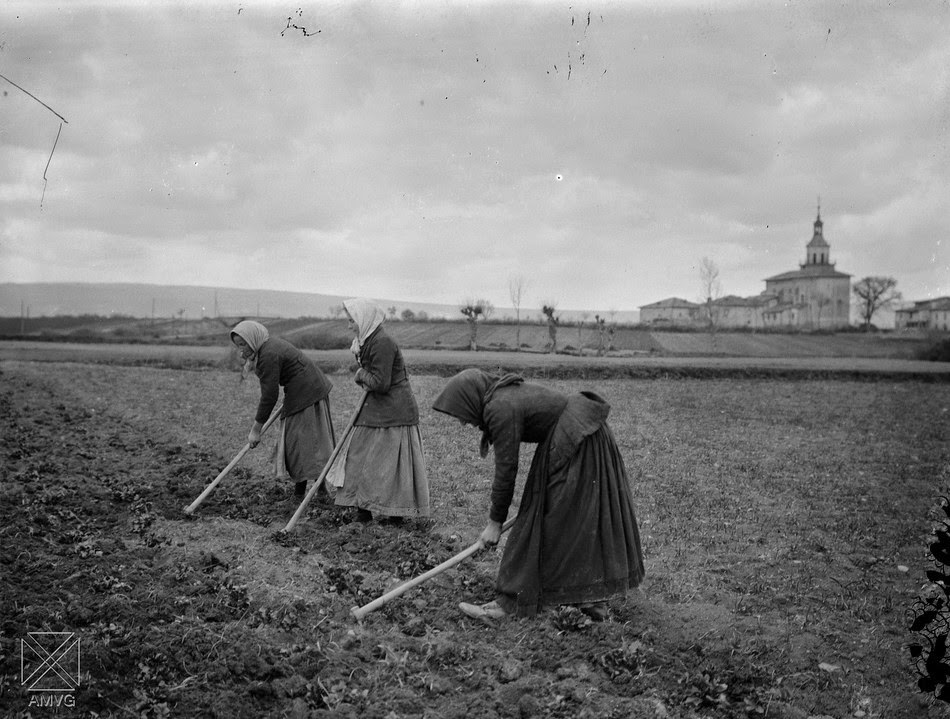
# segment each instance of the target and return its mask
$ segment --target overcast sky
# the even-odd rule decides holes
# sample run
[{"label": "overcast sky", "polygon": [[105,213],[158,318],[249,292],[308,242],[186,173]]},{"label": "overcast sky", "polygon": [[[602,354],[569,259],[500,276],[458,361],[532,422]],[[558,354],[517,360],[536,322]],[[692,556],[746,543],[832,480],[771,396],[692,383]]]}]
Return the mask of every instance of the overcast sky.
[{"label": "overcast sky", "polygon": [[136,282],[272,289],[446,303],[477,296],[510,307],[509,277],[525,277],[524,308],[553,300],[560,309],[627,310],[668,297],[700,298],[699,264],[705,256],[718,265],[723,294],[756,295],[766,279],[803,263],[818,203],[836,269],[854,276],[891,275],[907,300],[950,294],[950,5],[947,0],[772,2],[306,2],[95,3],[4,0],[0,9],[0,170],[0,282]]}]

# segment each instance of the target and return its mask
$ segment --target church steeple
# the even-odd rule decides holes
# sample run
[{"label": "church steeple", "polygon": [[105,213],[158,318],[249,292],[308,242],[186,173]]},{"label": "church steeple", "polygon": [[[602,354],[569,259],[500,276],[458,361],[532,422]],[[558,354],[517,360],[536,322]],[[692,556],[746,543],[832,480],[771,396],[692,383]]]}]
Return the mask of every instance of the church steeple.
[{"label": "church steeple", "polygon": [[823,235],[823,224],[820,214],[820,197],[819,195],[818,204],[817,216],[814,222],[813,236],[806,247],[806,262],[802,267],[813,265],[830,265],[830,247]]},{"label": "church steeple", "polygon": [[815,230],[811,237],[811,241],[805,247],[805,263],[802,268],[814,265],[831,265],[831,248],[825,238],[823,229],[824,224],[821,220],[821,196],[818,199],[818,215],[815,219]]}]

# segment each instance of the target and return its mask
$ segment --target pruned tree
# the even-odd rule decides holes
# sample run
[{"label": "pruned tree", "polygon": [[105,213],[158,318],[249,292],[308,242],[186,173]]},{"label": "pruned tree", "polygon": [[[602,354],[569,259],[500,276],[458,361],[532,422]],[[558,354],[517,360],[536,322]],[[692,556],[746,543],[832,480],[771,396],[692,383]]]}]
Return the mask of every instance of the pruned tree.
[{"label": "pruned tree", "polygon": [[551,340],[551,353],[556,353],[557,349],[557,329],[559,322],[559,318],[554,315],[557,306],[552,302],[545,302],[542,306],[542,312],[546,318],[548,328],[549,336]]},{"label": "pruned tree", "polygon": [[470,342],[470,351],[477,351],[477,327],[480,319],[487,319],[494,309],[493,305],[488,301],[483,299],[466,299],[461,304],[460,311],[466,318],[469,324]]},{"label": "pruned tree", "polygon": [[859,315],[866,331],[870,329],[872,317],[880,310],[889,308],[902,299],[901,293],[895,289],[897,282],[895,278],[882,276],[868,276],[855,283],[852,287],[852,292],[856,298]]},{"label": "pruned tree", "polygon": [[514,309],[516,313],[516,351],[520,351],[521,346],[520,337],[520,309],[522,302],[524,293],[527,283],[523,275],[516,275],[509,277],[509,295]]},{"label": "pruned tree", "polygon": [[597,328],[598,338],[598,343],[597,356],[603,356],[606,349],[606,320],[598,314],[595,314],[595,324]]},{"label": "pruned tree", "polygon": [[395,306],[391,306],[388,308],[388,312],[391,319],[395,319],[395,318],[397,314],[397,307]]}]

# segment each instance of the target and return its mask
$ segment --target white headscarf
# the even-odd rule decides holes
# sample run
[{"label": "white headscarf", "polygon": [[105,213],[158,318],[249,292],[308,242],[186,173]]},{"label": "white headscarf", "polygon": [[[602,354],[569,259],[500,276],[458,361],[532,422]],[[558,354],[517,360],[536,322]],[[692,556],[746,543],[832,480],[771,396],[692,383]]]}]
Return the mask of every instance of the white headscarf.
[{"label": "white headscarf", "polygon": [[261,347],[269,338],[269,333],[265,326],[258,322],[251,320],[245,320],[240,322],[231,330],[230,335],[232,339],[236,335],[242,338],[253,352],[253,355],[246,360],[242,373],[242,379],[255,370],[258,353]]},{"label": "white headscarf", "polygon": [[344,308],[357,326],[358,332],[356,337],[351,345],[351,349],[358,359],[362,345],[366,340],[385,320],[385,314],[373,301],[362,298],[354,298],[343,301]]}]

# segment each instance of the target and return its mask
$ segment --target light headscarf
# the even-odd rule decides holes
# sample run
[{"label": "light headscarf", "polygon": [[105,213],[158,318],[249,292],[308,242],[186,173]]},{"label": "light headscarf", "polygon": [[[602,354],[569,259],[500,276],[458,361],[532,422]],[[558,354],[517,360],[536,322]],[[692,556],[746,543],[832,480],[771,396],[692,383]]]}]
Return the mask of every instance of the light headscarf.
[{"label": "light headscarf", "polygon": [[483,458],[487,455],[492,439],[483,418],[484,409],[497,389],[510,385],[521,384],[525,380],[520,375],[509,373],[500,377],[476,368],[471,368],[462,371],[450,379],[433,404],[434,409],[476,426],[481,430],[480,453]]},{"label": "light headscarf", "polygon": [[357,326],[357,335],[351,346],[351,350],[358,358],[362,347],[366,340],[385,320],[385,313],[373,301],[362,298],[344,300],[343,305],[349,315]]},{"label": "light headscarf", "polygon": [[253,352],[253,355],[246,360],[242,373],[245,376],[255,370],[258,354],[261,347],[269,338],[269,333],[265,326],[258,322],[251,320],[245,320],[238,323],[230,332],[230,336],[233,342],[234,336],[238,336],[244,340]]}]

